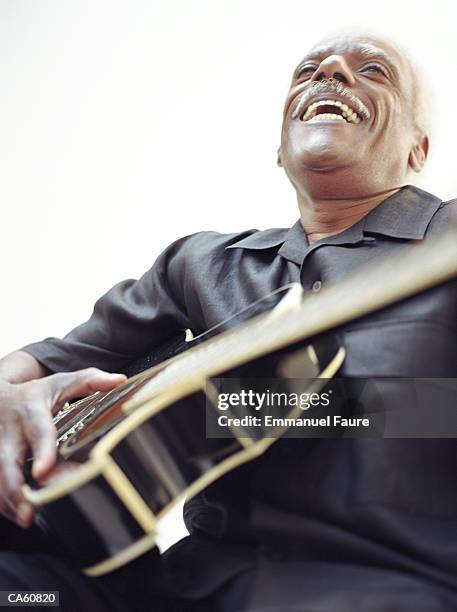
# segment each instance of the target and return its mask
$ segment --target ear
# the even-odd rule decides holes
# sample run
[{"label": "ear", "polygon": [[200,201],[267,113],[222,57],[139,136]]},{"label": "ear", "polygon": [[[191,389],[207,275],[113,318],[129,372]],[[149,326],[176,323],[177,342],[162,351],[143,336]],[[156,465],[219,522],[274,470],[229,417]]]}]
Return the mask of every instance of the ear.
[{"label": "ear", "polygon": [[414,171],[418,173],[421,171],[424,165],[427,158],[429,147],[429,141],[428,136],[422,135],[419,141],[415,144],[410,152],[408,159],[408,166]]},{"label": "ear", "polygon": [[283,167],[281,156],[281,148],[279,147],[277,151],[277,163],[278,167]]}]

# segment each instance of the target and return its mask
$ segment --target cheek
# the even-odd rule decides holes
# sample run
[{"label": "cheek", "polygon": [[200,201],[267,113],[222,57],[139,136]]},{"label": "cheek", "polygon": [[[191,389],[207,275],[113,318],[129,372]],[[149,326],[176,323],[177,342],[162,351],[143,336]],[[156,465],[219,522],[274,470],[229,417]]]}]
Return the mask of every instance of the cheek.
[{"label": "cheek", "polygon": [[297,102],[297,98],[304,88],[303,83],[290,88],[289,92],[288,92],[284,103],[283,112],[284,118],[289,113],[291,105],[295,104]]},{"label": "cheek", "polygon": [[300,126],[294,122],[290,122],[286,120],[283,124],[281,132],[281,150],[291,152],[296,148],[298,142],[300,142],[299,131]]},{"label": "cheek", "polygon": [[379,130],[379,137],[385,139],[391,137],[392,133],[396,134],[397,139],[399,137],[398,130],[406,127],[405,120],[404,106],[398,98],[397,96],[391,95],[386,96],[378,101],[375,107],[375,119],[372,126],[374,129]]}]

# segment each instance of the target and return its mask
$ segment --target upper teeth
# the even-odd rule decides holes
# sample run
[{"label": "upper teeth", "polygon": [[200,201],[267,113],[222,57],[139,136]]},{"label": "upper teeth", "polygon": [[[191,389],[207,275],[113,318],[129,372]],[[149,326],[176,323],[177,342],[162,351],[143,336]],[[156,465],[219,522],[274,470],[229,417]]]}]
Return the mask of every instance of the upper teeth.
[{"label": "upper teeth", "polygon": [[339,115],[331,113],[327,113],[318,116],[322,118],[331,118],[327,116],[328,114],[332,118],[336,117],[343,118],[348,122],[359,123],[361,120],[357,113],[350,108],[344,103],[338,100],[320,100],[310,105],[307,109],[302,119],[303,121],[307,121],[313,118],[317,115],[317,108],[320,106],[335,106],[341,108],[342,115]]}]

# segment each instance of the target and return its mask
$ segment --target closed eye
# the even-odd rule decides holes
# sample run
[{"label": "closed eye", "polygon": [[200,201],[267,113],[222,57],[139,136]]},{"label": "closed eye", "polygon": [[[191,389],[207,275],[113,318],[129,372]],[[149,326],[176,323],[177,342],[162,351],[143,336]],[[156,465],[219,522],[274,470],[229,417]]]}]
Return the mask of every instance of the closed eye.
[{"label": "closed eye", "polygon": [[386,69],[382,66],[378,64],[370,64],[366,65],[361,68],[361,72],[372,72],[380,74],[388,78],[389,78],[389,75]]},{"label": "closed eye", "polygon": [[298,69],[296,72],[295,78],[298,79],[305,77],[310,76],[316,71],[317,67],[317,65],[307,65]]}]

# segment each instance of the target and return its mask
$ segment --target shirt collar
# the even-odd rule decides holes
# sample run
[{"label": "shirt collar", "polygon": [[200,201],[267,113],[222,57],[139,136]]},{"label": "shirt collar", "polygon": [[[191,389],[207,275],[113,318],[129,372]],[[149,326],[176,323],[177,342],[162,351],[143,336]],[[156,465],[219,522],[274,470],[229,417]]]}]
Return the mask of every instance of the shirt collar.
[{"label": "shirt collar", "polygon": [[278,254],[287,259],[301,265],[305,256],[312,250],[321,246],[330,244],[335,245],[354,244],[366,239],[366,235],[375,234],[401,239],[423,239],[427,228],[434,214],[441,205],[441,200],[435,196],[414,186],[409,185],[400,189],[397,193],[387,198],[363,219],[343,232],[316,242],[310,245],[299,219],[290,229],[277,228],[255,232],[225,248],[266,249],[280,246]]},{"label": "shirt collar", "polygon": [[429,193],[414,186],[405,186],[396,193],[385,200],[365,217],[364,233],[375,233],[402,239],[418,240],[423,239],[427,228],[433,216],[442,203],[441,199]]},{"label": "shirt collar", "polygon": [[224,248],[229,249],[236,248],[255,249],[255,250],[262,249],[267,249],[275,247],[283,243],[285,240],[290,230],[286,228],[271,228],[273,229],[261,230],[249,230],[251,233]]}]

